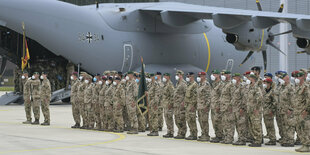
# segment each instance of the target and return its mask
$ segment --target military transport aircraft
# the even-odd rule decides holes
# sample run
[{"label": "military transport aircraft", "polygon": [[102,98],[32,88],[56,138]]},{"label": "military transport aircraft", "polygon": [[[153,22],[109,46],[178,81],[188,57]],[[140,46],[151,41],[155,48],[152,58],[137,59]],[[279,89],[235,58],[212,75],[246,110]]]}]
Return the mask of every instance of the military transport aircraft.
[{"label": "military transport aircraft", "polygon": [[[78,65],[83,69],[93,74],[111,69],[125,72],[131,70],[140,70],[140,56],[144,58],[147,71],[158,71],[175,73],[175,69],[181,69],[185,71],[206,71],[210,74],[210,69],[228,69],[234,72],[242,72],[248,69],[248,65],[254,62],[249,57],[255,52],[261,52],[264,59],[264,66],[266,70],[267,64],[266,50],[269,45],[283,53],[273,42],[275,36],[292,32],[297,39],[298,46],[304,49],[306,53],[310,54],[310,16],[282,13],[283,5],[279,8],[278,12],[265,12],[257,0],[258,11],[203,6],[171,2],[145,3],[98,4],[85,6],[79,6],[55,0],[0,0],[0,30],[5,32],[18,34],[16,38],[11,35],[10,40],[18,39],[22,31],[21,22],[25,22],[27,38],[41,46],[43,50],[35,51],[30,49],[31,58],[48,58],[52,55],[59,56]],[[278,34],[271,34],[270,29],[281,21],[291,24],[292,30]],[[0,53],[18,63],[20,59],[16,53],[8,51]],[[239,66],[239,63],[243,64],[248,60],[247,65]],[[2,51],[9,48],[1,48]]]}]

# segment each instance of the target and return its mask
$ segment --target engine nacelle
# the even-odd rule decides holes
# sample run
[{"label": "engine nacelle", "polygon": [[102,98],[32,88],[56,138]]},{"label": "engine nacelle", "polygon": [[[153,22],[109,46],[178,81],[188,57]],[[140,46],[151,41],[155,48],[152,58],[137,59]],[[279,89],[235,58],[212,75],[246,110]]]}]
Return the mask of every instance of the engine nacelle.
[{"label": "engine nacelle", "polygon": [[232,34],[228,33],[226,36],[226,41],[232,44],[239,42],[238,41],[238,35],[234,34]]},{"label": "engine nacelle", "polygon": [[297,38],[297,39],[296,43],[299,48],[303,48],[304,49],[309,47],[310,43],[310,41],[307,39],[301,38]]}]

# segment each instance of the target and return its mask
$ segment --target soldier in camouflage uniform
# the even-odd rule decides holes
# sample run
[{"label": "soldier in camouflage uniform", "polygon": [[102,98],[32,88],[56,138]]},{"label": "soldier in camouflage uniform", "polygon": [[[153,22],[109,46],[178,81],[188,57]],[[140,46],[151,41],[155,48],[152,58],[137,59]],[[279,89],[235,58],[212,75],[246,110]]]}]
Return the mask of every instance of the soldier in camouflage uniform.
[{"label": "soldier in camouflage uniform", "polygon": [[113,131],[114,129],[114,125],[113,110],[113,96],[116,86],[115,87],[115,82],[113,82],[113,78],[111,77],[109,77],[108,80],[108,84],[107,89],[105,93],[105,100],[104,107],[105,111],[104,111],[106,119],[106,121],[107,121],[105,126],[107,127],[107,131]]},{"label": "soldier in camouflage uniform", "polygon": [[40,78],[44,81],[42,81],[41,90],[41,108],[44,118],[44,122],[40,125],[50,125],[50,113],[49,106],[51,98],[51,86],[50,82],[47,78],[47,73],[43,72],[42,73]]},{"label": "soldier in camouflage uniform", "polygon": [[25,124],[31,124],[32,119],[31,116],[31,81],[28,77],[28,72],[26,71],[24,71],[22,77],[22,82],[24,83],[23,86],[23,94],[24,104],[26,116],[26,121],[22,123]]},{"label": "soldier in camouflage uniform", "polygon": [[190,130],[190,135],[184,139],[189,140],[197,140],[197,131],[198,133],[196,121],[197,101],[197,91],[198,85],[195,81],[195,76],[193,72],[189,72],[187,75],[186,80],[188,83],[186,90],[185,97],[184,102],[185,100],[186,117],[186,121],[188,125]]},{"label": "soldier in camouflage uniform", "polygon": [[150,74],[151,79],[150,86],[148,89],[147,93],[148,105],[149,118],[150,128],[150,133],[146,135],[151,136],[158,136],[158,115],[159,110],[160,88],[159,84],[156,82],[155,78],[155,74]]},{"label": "soldier in camouflage uniform", "polygon": [[[138,127],[138,131],[141,132],[145,132],[146,128],[146,117],[148,116],[148,112],[147,112],[143,115],[141,112],[139,107],[137,107],[137,111]],[[139,73],[135,72],[134,75],[135,83],[136,81],[137,85],[138,87],[140,83],[139,80]]]},{"label": "soldier in camouflage uniform", "polygon": [[199,82],[199,85],[197,89],[197,103],[198,119],[201,129],[201,135],[198,141],[208,141],[210,140],[209,131],[209,115],[211,99],[211,87],[209,83],[206,78],[206,73],[204,72],[200,72],[198,73],[197,82]]},{"label": "soldier in camouflage uniform", "polygon": [[78,79],[78,74],[77,72],[73,72],[71,76],[71,96],[70,100],[72,105],[72,112],[73,118],[75,122],[75,125],[70,128],[80,128],[81,117],[80,110],[80,103],[78,101],[78,90],[80,83],[80,81]]},{"label": "soldier in camouflage uniform", "polygon": [[223,117],[222,120],[223,124],[223,128],[224,138],[222,142],[221,140],[221,143],[228,144],[232,144],[233,140],[234,132],[234,130],[231,130],[234,128],[233,119],[234,118],[232,110],[232,101],[231,103],[232,97],[232,92],[233,85],[231,81],[230,80],[231,76],[231,72],[229,71],[224,70],[222,73],[221,78],[223,82],[221,93],[220,102],[220,113],[221,113]]},{"label": "soldier in camouflage uniform", "polygon": [[174,129],[173,112],[173,105],[174,101],[173,98],[174,92],[174,88],[173,84],[170,79],[170,75],[169,73],[165,73],[163,79],[164,86],[163,89],[162,98],[162,102],[164,109],[164,115],[167,128],[167,134],[162,136],[165,138],[173,138],[174,134]]},{"label": "soldier in camouflage uniform", "polygon": [[87,74],[86,76],[85,74],[85,78],[84,83],[86,84],[85,88],[86,86],[84,93],[84,106],[85,118],[85,122],[83,122],[83,126],[85,126],[85,129],[92,129],[91,122],[92,116],[93,114],[91,106],[92,106],[92,105],[93,83],[91,83],[92,78],[93,77]]},{"label": "soldier in camouflage uniform", "polygon": [[93,91],[92,102],[92,110],[93,114],[91,122],[91,125],[93,128],[95,123],[96,125],[95,129],[98,130],[100,129],[100,123],[101,125],[100,116],[100,111],[99,98],[99,94],[102,87],[102,83],[100,84],[99,82],[101,81],[100,74],[97,74],[93,79],[94,83],[92,93]]},{"label": "soldier in camouflage uniform", "polygon": [[281,138],[280,138],[279,142],[282,143],[282,140],[283,142],[285,136],[284,135],[285,131],[284,133],[284,128],[283,123],[284,125],[284,120],[283,120],[284,118],[282,113],[281,112],[281,106],[279,98],[280,94],[281,93],[283,88],[279,82],[278,81],[278,80],[280,76],[283,71],[277,71],[275,74],[275,79],[277,83],[277,84],[274,90],[276,106],[276,120],[279,131],[279,134]]},{"label": "soldier in camouflage uniform", "polygon": [[72,83],[71,83],[70,84],[71,79],[70,80],[71,76],[75,69],[74,65],[70,60],[67,64],[66,69],[67,73],[66,71],[67,75],[66,79],[67,77],[66,82],[66,89],[69,89],[69,85],[71,84],[71,88],[72,87]]},{"label": "soldier in camouflage uniform", "polygon": [[16,68],[14,70],[14,92],[16,93],[20,93],[22,92],[21,81],[22,72],[20,68],[16,66]]},{"label": "soldier in camouflage uniform", "polygon": [[100,131],[105,131],[103,130],[107,129],[106,123],[107,121],[105,115],[104,105],[105,101],[105,93],[108,87],[108,84],[106,84],[107,78],[106,76],[102,76],[102,82],[98,81],[100,82],[98,83],[102,85],[102,87],[99,93],[99,99],[100,115],[100,122],[101,120],[99,127],[100,125]]},{"label": "soldier in camouflage uniform", "polygon": [[264,122],[266,127],[267,133],[267,137],[268,137],[270,141],[267,143],[264,144],[267,145],[276,145],[276,137],[275,133],[274,120],[276,111],[275,98],[274,91],[273,82],[271,78],[267,78],[262,82],[264,82],[263,87],[264,88],[263,93],[264,98],[263,107],[263,114]]},{"label": "soldier in camouflage uniform", "polygon": [[121,79],[120,77],[116,77],[114,81],[116,84],[114,93],[113,98],[113,106],[114,118],[116,126],[116,130],[113,131],[119,133],[120,133],[124,131],[123,111],[123,108],[125,104],[125,91],[122,84],[121,83]]},{"label": "soldier in camouflage uniform", "polygon": [[176,82],[176,87],[174,93],[174,107],[175,123],[178,128],[178,133],[176,137],[173,138],[177,139],[184,139],[185,137],[187,127],[186,126],[185,109],[185,105],[184,101],[187,85],[183,78],[184,72],[180,70],[177,70],[175,78],[176,78],[177,84]]},{"label": "soldier in camouflage uniform", "polygon": [[247,110],[249,117],[249,122],[250,132],[253,137],[253,140],[251,144],[248,145],[251,147],[261,147],[262,137],[262,121],[261,123],[262,117],[262,102],[263,98],[261,90],[259,86],[260,85],[257,85],[258,78],[256,75],[250,74],[249,79],[251,82],[250,86],[248,90],[247,99]]},{"label": "soldier in camouflage uniform", "polygon": [[230,134],[232,130],[233,132],[235,126],[238,134],[238,141],[232,144],[235,145],[246,145],[247,130],[246,117],[246,103],[242,100],[244,100],[244,93],[243,91],[244,87],[241,83],[241,74],[239,73],[235,73],[234,75],[233,73],[233,77],[232,84],[233,82],[232,94],[232,98],[231,105],[232,103],[233,120],[234,124],[233,128],[230,128],[229,130]]},{"label": "soldier in camouflage uniform", "polygon": [[164,84],[161,79],[162,74],[161,72],[157,72],[156,75],[156,81],[159,85],[160,86],[159,90],[160,88],[159,94],[160,92],[159,98],[160,96],[159,102],[158,117],[158,123],[159,131],[162,131],[163,125],[163,107],[162,98],[163,94],[162,94],[164,86]]},{"label": "soldier in camouflage uniform", "polygon": [[211,139],[211,141],[209,142],[218,143],[222,140],[224,135],[223,134],[222,120],[222,116],[220,110],[220,102],[221,90],[223,83],[220,78],[220,73],[218,70],[214,70],[213,72],[212,70],[211,80],[213,80],[212,87],[213,88],[211,92],[211,118],[212,122],[216,137]]},{"label": "soldier in camouflage uniform", "polygon": [[87,74],[88,73],[82,72],[81,73],[81,74],[79,78],[80,80],[80,84],[78,88],[77,97],[78,95],[77,101],[80,107],[79,106],[83,122],[83,127],[82,125],[81,129],[86,129],[87,125],[86,127],[86,114],[84,108],[85,110],[84,106],[85,108],[84,99],[84,93],[87,85],[84,81]]},{"label": "soldier in camouflage uniform", "polygon": [[40,109],[41,95],[40,97],[41,93],[41,82],[39,78],[39,74],[38,72],[34,72],[34,75],[32,77],[33,80],[31,82],[31,89],[32,93],[31,91],[32,103],[31,102],[33,110],[33,111],[35,119],[35,121],[31,123],[34,125],[39,125],[40,113]]},{"label": "soldier in camouflage uniform", "polygon": [[137,106],[136,99],[138,95],[138,88],[137,84],[134,80],[134,76],[132,71],[129,71],[127,76],[128,76],[126,92],[126,107],[128,111],[129,118],[131,123],[131,130],[128,132],[126,133],[131,134],[138,134],[138,127],[137,110]]},{"label": "soldier in camouflage uniform", "polygon": [[[126,97],[124,99],[123,113],[124,127],[124,131],[129,131],[130,126],[130,122],[128,114],[128,112],[125,102],[126,104]],[[121,78],[121,84],[125,92],[125,97],[126,95],[126,92],[127,82],[124,76],[120,76]]]}]

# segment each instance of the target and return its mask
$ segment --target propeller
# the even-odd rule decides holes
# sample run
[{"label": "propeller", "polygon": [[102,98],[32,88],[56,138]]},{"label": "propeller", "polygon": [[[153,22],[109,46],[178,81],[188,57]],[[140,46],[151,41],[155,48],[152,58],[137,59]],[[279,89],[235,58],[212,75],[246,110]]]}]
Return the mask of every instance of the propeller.
[{"label": "propeller", "polygon": [[[266,44],[267,44],[274,48],[281,53],[285,55],[287,54],[282,51],[282,50],[273,43],[275,35],[276,36],[278,36],[290,33],[293,31],[291,30],[284,32],[276,34],[273,34],[269,31],[273,28],[271,27],[270,26],[267,30],[268,34],[268,39],[267,37]],[[267,66],[267,51],[265,50],[263,50],[262,53],[264,64],[264,72],[266,72]],[[242,62],[240,65],[241,66],[253,55],[254,51],[249,51],[248,55],[246,57]],[[262,7],[260,1],[258,0],[256,0],[257,7],[259,11],[262,11]],[[283,12],[284,4],[281,4],[280,8],[278,10],[279,13],[281,13]],[[302,52],[304,52],[303,50]]]}]

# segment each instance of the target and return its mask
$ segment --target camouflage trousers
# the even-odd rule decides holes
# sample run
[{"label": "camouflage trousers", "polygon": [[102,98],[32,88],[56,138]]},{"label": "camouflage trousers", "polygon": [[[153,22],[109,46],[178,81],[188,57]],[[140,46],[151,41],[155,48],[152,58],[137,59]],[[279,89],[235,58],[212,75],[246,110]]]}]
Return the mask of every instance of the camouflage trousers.
[{"label": "camouflage trousers", "polygon": [[285,133],[283,133],[284,135],[283,139],[283,143],[294,144],[294,140],[296,125],[296,121],[297,121],[293,114],[289,115],[286,114],[282,116],[284,121],[282,122],[286,123],[284,125],[284,129]]},{"label": "camouflage trousers", "polygon": [[270,140],[271,141],[276,141],[275,129],[274,122],[274,115],[272,111],[273,110],[264,109],[264,113],[263,117],[265,126],[267,131],[267,136]]},{"label": "camouflage trousers", "polygon": [[26,116],[27,121],[32,121],[31,114],[31,105],[30,96],[24,96],[24,105]]},{"label": "camouflage trousers", "polygon": [[198,109],[198,119],[201,129],[201,135],[204,136],[209,137],[207,138],[211,137],[209,135],[209,109],[210,108],[206,107],[203,109]]},{"label": "camouflage trousers", "polygon": [[189,127],[190,131],[190,135],[196,137],[197,137],[197,132],[198,134],[196,119],[197,117],[196,112],[196,108],[191,106],[190,106],[186,108],[186,121]]},{"label": "camouflage trousers", "polygon": [[124,124],[124,128],[127,128],[129,131],[130,127],[130,122],[128,114],[127,107],[125,106],[123,106],[123,116]]},{"label": "camouflage trousers", "polygon": [[231,111],[233,110],[228,110],[226,111],[222,111],[222,120],[224,140],[228,142],[232,142],[234,139],[235,123],[236,118],[235,117],[233,112]]},{"label": "camouflage trousers", "polygon": [[80,124],[81,121],[80,114],[81,116],[80,111],[80,106],[78,102],[74,101],[70,102],[72,103],[72,112],[73,118],[75,122],[75,123]]},{"label": "camouflage trousers", "polygon": [[284,123],[284,116],[282,113],[281,115],[278,109],[278,112],[276,114],[276,119],[277,125],[279,129],[279,134],[282,140],[283,138],[284,140],[285,135],[283,134],[285,133],[284,129],[285,131],[284,126],[285,128]]},{"label": "camouflage trousers", "polygon": [[172,134],[173,136],[174,132],[174,125],[173,114],[173,110],[171,107],[169,110],[169,107],[165,107],[167,108],[164,108],[164,115],[167,128],[167,134]]},{"label": "camouflage trousers", "polygon": [[113,103],[113,108],[114,116],[113,116],[114,118],[116,129],[122,131],[124,130],[123,112],[123,105],[122,105],[119,103]]},{"label": "camouflage trousers", "polygon": [[86,123],[86,118],[85,113],[86,115],[85,110],[85,105],[83,100],[78,100],[80,114],[82,118],[83,124],[84,127]]},{"label": "camouflage trousers", "polygon": [[106,123],[107,127],[107,130],[112,131],[114,130],[115,124],[114,120],[113,107],[112,105],[107,105],[109,106],[105,106],[105,113],[104,111],[107,122]]},{"label": "camouflage trousers", "polygon": [[294,121],[298,124],[296,124],[296,128],[297,134],[298,134],[301,141],[302,145],[310,146],[310,139],[309,135],[310,131],[310,115],[308,114],[304,117],[300,114],[296,115],[295,114],[296,121]]},{"label": "camouflage trousers", "polygon": [[100,113],[101,127],[100,129],[107,129],[107,118],[105,116],[105,108],[104,104],[101,104],[99,105],[100,109]]},{"label": "camouflage trousers", "polygon": [[158,109],[159,108],[155,107],[150,106],[149,111],[149,115],[150,131],[153,132],[158,132]]},{"label": "camouflage trousers", "polygon": [[126,106],[128,113],[129,118],[131,127],[131,130],[138,130],[138,125],[137,112],[137,108],[136,103],[132,102],[134,103],[127,102],[126,105]]},{"label": "camouflage trousers", "polygon": [[159,107],[158,110],[158,126],[159,128],[163,128],[163,116],[164,118],[163,114],[164,116],[164,111],[163,107]]},{"label": "camouflage trousers", "polygon": [[253,143],[257,144],[261,144],[262,140],[262,114],[260,113],[257,115],[252,112],[253,113],[249,113],[249,125],[250,129],[249,129],[251,134],[253,138]]},{"label": "camouflage trousers", "polygon": [[211,109],[211,118],[212,122],[216,137],[221,138],[223,138],[223,132],[222,119],[222,115],[220,111],[219,111],[215,108],[213,109]]},{"label": "camouflage trousers", "polygon": [[[247,124],[247,118],[245,110],[241,109],[241,111],[239,108],[238,110],[233,112],[234,118],[234,124],[236,128],[238,135],[238,141],[240,141],[245,142],[247,138],[248,131]],[[233,131],[235,130],[233,129],[232,129]]]},{"label": "camouflage trousers", "polygon": [[32,105],[34,116],[36,120],[39,120],[40,118],[40,102],[41,102],[40,98],[33,98]]},{"label": "camouflage trousers", "polygon": [[178,128],[178,135],[183,136],[185,136],[187,128],[186,123],[186,121],[185,110],[181,109],[178,107],[177,108],[176,107],[174,112],[175,116],[175,123]]},{"label": "camouflage trousers", "polygon": [[91,123],[93,122],[93,109],[91,108],[92,104],[90,103],[85,103],[85,120],[84,125],[89,128],[92,128],[93,127]]},{"label": "camouflage trousers", "polygon": [[[146,125],[147,121],[146,123],[146,117],[145,116],[141,114],[140,110],[139,110],[137,106],[137,112],[138,126],[138,130],[143,131],[147,130],[146,129]],[[144,114],[146,115],[149,113]]]},{"label": "camouflage trousers", "polygon": [[44,118],[44,122],[46,122],[50,123],[50,109],[49,111],[50,98],[46,97],[48,98],[45,98],[41,99],[41,108]]},{"label": "camouflage trousers", "polygon": [[101,123],[100,108],[100,104],[99,103],[95,103],[94,106],[94,120],[96,125],[96,129],[100,129],[101,127]]}]

